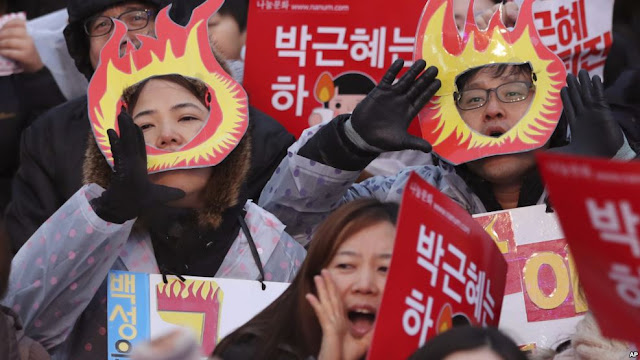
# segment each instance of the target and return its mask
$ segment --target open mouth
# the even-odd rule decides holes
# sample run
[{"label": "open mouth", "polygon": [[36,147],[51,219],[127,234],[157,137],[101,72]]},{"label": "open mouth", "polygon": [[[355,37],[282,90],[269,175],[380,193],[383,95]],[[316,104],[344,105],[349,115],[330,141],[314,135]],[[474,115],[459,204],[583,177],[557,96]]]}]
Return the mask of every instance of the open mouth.
[{"label": "open mouth", "polygon": [[366,306],[368,307],[358,307],[349,309],[347,313],[348,318],[350,323],[351,332],[354,337],[362,337],[374,328],[376,316],[376,311],[374,308]]},{"label": "open mouth", "polygon": [[497,138],[501,136],[506,133],[506,129],[505,129],[500,126],[493,126],[487,127],[483,133],[484,133],[484,135],[492,137]]}]

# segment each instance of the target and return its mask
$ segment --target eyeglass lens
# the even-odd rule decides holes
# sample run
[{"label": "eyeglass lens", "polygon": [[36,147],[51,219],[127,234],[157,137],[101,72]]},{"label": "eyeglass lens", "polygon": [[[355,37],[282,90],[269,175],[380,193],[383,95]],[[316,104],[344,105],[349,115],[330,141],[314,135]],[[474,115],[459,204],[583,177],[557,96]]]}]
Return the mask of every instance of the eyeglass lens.
[{"label": "eyeglass lens", "polygon": [[500,101],[507,103],[517,102],[525,100],[528,96],[530,87],[529,83],[521,82],[509,82],[501,85],[494,89],[471,89],[460,92],[458,100],[458,106],[462,109],[474,109],[484,106],[488,100],[490,91],[494,91]]},{"label": "eyeglass lens", "polygon": [[[125,23],[129,31],[142,29],[147,26],[149,19],[149,13],[145,10],[133,10],[121,14],[117,18]],[[87,33],[91,36],[99,36],[107,34],[113,29],[113,22],[112,18],[105,16],[98,16],[86,26]]]}]

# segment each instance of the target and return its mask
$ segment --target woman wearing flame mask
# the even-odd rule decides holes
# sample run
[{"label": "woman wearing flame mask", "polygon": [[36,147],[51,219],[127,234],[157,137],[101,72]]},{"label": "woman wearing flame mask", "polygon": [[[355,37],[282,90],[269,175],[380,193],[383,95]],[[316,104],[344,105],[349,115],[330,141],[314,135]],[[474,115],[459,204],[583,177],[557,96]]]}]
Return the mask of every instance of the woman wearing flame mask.
[{"label": "woman wearing flame mask", "polygon": [[283,231],[284,227],[277,218],[246,199],[245,187],[250,158],[250,131],[242,138],[233,151],[218,165],[206,168],[173,170],[147,175],[146,145],[173,152],[184,145],[199,131],[208,115],[207,85],[178,75],[165,75],[146,80],[126,90],[123,97],[128,109],[118,116],[119,134],[112,130],[107,131],[115,163],[113,173],[96,145],[88,148],[84,168],[85,185],[40,228],[15,257],[9,291],[4,303],[19,313],[24,320],[26,333],[43,344],[56,358],[93,359],[106,356],[106,278],[109,270],[116,269],[140,272],[281,281],[291,281],[305,256],[305,250]]}]

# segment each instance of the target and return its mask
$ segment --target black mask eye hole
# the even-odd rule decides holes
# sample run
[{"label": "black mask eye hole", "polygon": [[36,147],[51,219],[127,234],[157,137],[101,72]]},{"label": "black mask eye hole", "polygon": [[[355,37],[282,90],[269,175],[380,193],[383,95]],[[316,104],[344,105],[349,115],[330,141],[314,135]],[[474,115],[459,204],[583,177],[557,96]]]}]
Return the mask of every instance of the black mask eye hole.
[{"label": "black mask eye hole", "polygon": [[341,107],[341,103],[336,103],[335,105],[336,109],[340,109]]}]

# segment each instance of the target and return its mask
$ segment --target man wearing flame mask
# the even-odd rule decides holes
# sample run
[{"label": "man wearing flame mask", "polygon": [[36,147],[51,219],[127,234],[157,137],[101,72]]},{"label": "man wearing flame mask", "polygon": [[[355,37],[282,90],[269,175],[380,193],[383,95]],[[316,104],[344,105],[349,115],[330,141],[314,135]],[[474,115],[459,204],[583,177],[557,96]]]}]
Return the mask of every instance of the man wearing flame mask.
[{"label": "man wearing flame mask", "polygon": [[[21,145],[20,164],[12,189],[12,202],[7,206],[6,223],[14,253],[20,248],[39,226],[82,186],[82,164],[90,133],[87,111],[87,97],[83,96],[68,102],[46,113],[24,132]],[[132,1],[112,0],[70,0],[68,5],[69,23],[64,32],[69,52],[73,58],[79,71],[88,78],[92,76],[101,49],[109,38],[114,18],[119,19],[135,30],[129,31],[128,37],[135,46],[140,45],[136,35],[153,35],[153,24],[157,10],[172,1],[166,0]],[[295,138],[272,118],[250,106],[250,116],[255,126],[251,129],[252,153],[252,163],[248,183],[248,197],[257,199],[263,187]],[[192,10],[201,0],[191,1],[181,0],[172,5],[170,15],[178,23],[185,24],[188,20]]]},{"label": "man wearing flame mask", "polygon": [[[392,85],[402,66],[402,60],[396,60],[380,83],[358,106],[353,113],[339,116],[323,127],[314,127],[305,131],[298,142],[289,149],[289,153],[263,191],[259,205],[275,214],[287,224],[288,231],[304,244],[321,218],[341,204],[362,197],[374,197],[384,201],[399,202],[410,172],[415,172],[473,214],[543,203],[545,199],[543,186],[537,174],[532,151],[514,155],[497,155],[453,168],[448,165],[410,167],[391,177],[375,177],[358,184],[352,184],[361,172],[380,152],[412,149],[430,152],[432,147],[426,140],[407,134],[408,125],[440,87],[440,80],[436,79],[438,69],[432,66],[421,74],[426,64],[419,59],[401,79]],[[602,94],[602,84],[597,76],[592,82],[587,73],[582,71],[579,82],[573,75],[568,75],[568,88],[563,89],[563,100],[566,116],[572,131],[571,143],[558,149],[571,153],[592,156],[631,158],[636,155],[629,148],[620,128],[613,120]],[[478,83],[488,100],[478,106],[482,99],[463,97],[475,105],[477,113],[463,116],[474,131],[503,132],[517,120],[533,97],[530,86],[523,90],[527,95],[519,104],[507,104],[504,97],[515,95],[502,92],[504,85],[526,78],[527,70],[514,70],[513,65],[506,65],[500,74],[495,67],[478,70],[466,80]],[[496,107],[514,105],[508,112]],[[498,124],[504,124],[504,128],[498,128]],[[471,107],[467,102],[463,107]]]}]

